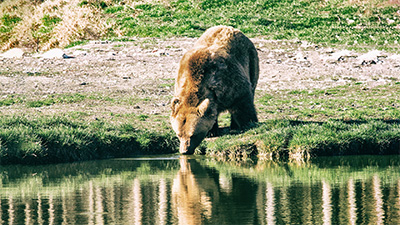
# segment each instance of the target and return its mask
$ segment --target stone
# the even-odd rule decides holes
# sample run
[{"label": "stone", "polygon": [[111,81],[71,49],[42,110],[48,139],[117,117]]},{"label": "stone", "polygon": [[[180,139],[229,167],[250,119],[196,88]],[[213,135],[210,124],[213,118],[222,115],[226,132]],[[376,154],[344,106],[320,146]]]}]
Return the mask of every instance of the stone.
[{"label": "stone", "polygon": [[2,54],[0,54],[1,57],[6,58],[22,58],[24,54],[24,51],[22,49],[18,48],[15,48],[11,49],[7,51]]},{"label": "stone", "polygon": [[63,59],[74,58],[71,56],[66,55],[62,49],[56,48],[57,49],[52,49],[46,52],[41,55],[39,55],[39,57],[47,59],[60,59],[65,58]]}]

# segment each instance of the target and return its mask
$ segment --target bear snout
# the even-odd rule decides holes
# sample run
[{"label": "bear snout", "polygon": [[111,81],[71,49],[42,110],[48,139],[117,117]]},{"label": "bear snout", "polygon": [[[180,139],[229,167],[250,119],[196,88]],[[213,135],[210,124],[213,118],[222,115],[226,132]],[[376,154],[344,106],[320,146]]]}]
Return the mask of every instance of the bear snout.
[{"label": "bear snout", "polygon": [[187,155],[194,154],[196,147],[198,147],[203,139],[205,138],[205,134],[201,133],[197,134],[196,134],[188,138],[180,138],[180,153],[183,154]]},{"label": "bear snout", "polygon": [[187,154],[185,155],[193,154],[195,149],[196,148],[192,146],[190,142],[191,142],[190,139],[188,140],[180,140],[180,146],[179,150],[181,154]]}]

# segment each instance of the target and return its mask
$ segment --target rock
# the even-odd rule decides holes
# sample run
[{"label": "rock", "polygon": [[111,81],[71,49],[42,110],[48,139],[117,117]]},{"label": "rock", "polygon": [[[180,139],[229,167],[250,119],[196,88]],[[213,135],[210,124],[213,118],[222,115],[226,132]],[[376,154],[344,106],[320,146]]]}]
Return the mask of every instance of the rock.
[{"label": "rock", "polygon": [[19,48],[14,48],[12,49],[11,49],[7,51],[2,54],[0,54],[0,57],[7,58],[22,58],[24,54],[23,50]]},{"label": "rock", "polygon": [[77,50],[73,52],[73,55],[76,56],[83,56],[87,55],[87,52],[85,52],[87,51]]},{"label": "rock", "polygon": [[46,52],[41,55],[38,55],[38,57],[49,59],[55,59],[53,58],[59,59],[65,58],[63,59],[72,58],[74,57],[66,55],[62,49],[56,48],[57,49],[52,49]]},{"label": "rock", "polygon": [[300,62],[302,62],[307,61],[307,57],[304,56],[302,52],[299,52],[294,56],[294,60]]},{"label": "rock", "polygon": [[359,64],[364,65],[370,65],[377,64],[377,61],[373,60],[364,60]]},{"label": "rock", "polygon": [[151,51],[151,54],[155,56],[161,56],[159,57],[164,56],[169,56],[169,55],[168,51],[167,53],[165,49],[155,49]]},{"label": "rock", "polygon": [[340,58],[349,57],[353,56],[353,52],[348,50],[343,50],[341,51],[332,53],[331,57],[334,59],[339,60]]},{"label": "rock", "polygon": [[399,61],[400,61],[400,55],[399,54],[395,54],[390,56],[389,55],[388,59]]},{"label": "rock", "polygon": [[323,50],[325,51],[323,52],[328,53],[334,53],[334,49],[332,48],[327,48]]},{"label": "rock", "polygon": [[301,43],[300,47],[302,48],[306,48],[311,46],[311,44],[310,44],[306,41],[301,41]]},{"label": "rock", "polygon": [[383,57],[384,55],[381,51],[377,50],[373,50],[365,54],[359,56],[357,59],[358,64],[364,65],[377,64],[378,62],[382,62],[382,60],[378,57]]},{"label": "rock", "polygon": [[103,45],[113,43],[111,41],[103,40],[98,40],[94,41],[90,41],[91,44],[98,44]]},{"label": "rock", "polygon": [[389,25],[397,21],[387,18],[387,20],[386,18],[387,22]]},{"label": "rock", "polygon": [[73,56],[69,56],[64,53],[62,57],[65,59],[74,58]]},{"label": "rock", "polygon": [[341,50],[343,51],[334,52],[331,54],[332,55],[327,57],[321,56],[321,58],[322,60],[327,62],[330,63],[335,63],[340,61],[344,61],[346,59],[344,58],[353,57],[353,52],[348,50]]},{"label": "rock", "polygon": [[52,49],[40,55],[36,55],[39,57],[44,58],[63,58],[64,53],[63,50],[56,48],[58,49]]},{"label": "rock", "polygon": [[349,25],[354,23],[355,21],[356,20],[346,18],[346,20]]},{"label": "rock", "polygon": [[113,57],[111,56],[115,56],[118,55],[114,52],[109,52],[108,51],[107,56]]}]

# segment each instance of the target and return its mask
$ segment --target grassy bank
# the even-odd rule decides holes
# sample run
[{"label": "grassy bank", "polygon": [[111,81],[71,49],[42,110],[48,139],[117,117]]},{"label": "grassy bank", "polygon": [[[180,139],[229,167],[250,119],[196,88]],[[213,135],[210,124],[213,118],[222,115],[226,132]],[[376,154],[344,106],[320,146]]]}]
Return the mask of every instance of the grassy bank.
[{"label": "grassy bank", "polygon": [[244,1],[230,0],[219,1],[213,0],[192,0],[188,1],[174,0],[163,1],[155,0],[145,1],[123,0],[75,0],[71,1],[51,0],[44,1],[12,0],[5,0],[0,3],[0,45],[4,49],[16,46],[23,46],[38,50],[44,50],[58,46],[63,47],[90,39],[104,39],[115,38],[123,40],[128,37],[171,37],[182,36],[197,37],[207,28],[221,24],[233,26],[240,29],[251,37],[260,36],[270,39],[297,39],[320,44],[339,45],[345,45],[352,48],[384,48],[394,51],[398,50],[400,20],[398,12],[400,5],[395,1],[360,1],[338,0],[334,1],[292,0],[279,1],[271,0],[248,0]]},{"label": "grassy bank", "polygon": [[240,134],[227,135],[214,140],[210,140],[202,145],[202,151],[207,154],[228,159],[236,159],[244,157],[257,155],[269,159],[279,159],[302,160],[315,156],[382,154],[400,154],[400,131],[399,110],[400,102],[397,97],[399,93],[399,83],[395,81],[390,84],[367,89],[363,84],[355,82],[351,84],[323,90],[319,89],[309,90],[286,90],[259,92],[256,100],[259,111],[259,118],[262,122],[245,132]]},{"label": "grassy bank", "polygon": [[236,135],[227,135],[206,143],[205,148],[206,154],[224,159],[235,160],[255,156],[267,159],[277,159],[301,161],[317,156],[363,155],[366,154],[377,155],[400,154],[400,121],[383,121],[379,120],[357,121],[339,121],[331,120],[324,122],[316,122],[285,120],[272,120],[264,123],[261,123],[256,127],[242,134]]},{"label": "grassy bank", "polygon": [[[256,105],[260,122],[250,129],[241,133],[230,133],[224,128],[225,134],[217,138],[206,139],[199,149],[205,154],[229,160],[239,160],[254,156],[266,159],[279,160],[305,160],[314,156],[361,155],[371,154],[375,155],[400,154],[400,117],[399,113],[400,101],[398,97],[400,84],[393,80],[390,84],[369,88],[357,82],[347,85],[328,89],[263,91],[257,92]],[[3,107],[15,107],[25,112],[26,115],[14,114],[0,116],[0,158],[2,164],[15,163],[29,163],[33,164],[77,161],[115,157],[123,157],[144,154],[156,154],[177,152],[178,141],[170,127],[167,112],[159,115],[127,113],[123,114],[107,113],[90,113],[98,106],[110,107],[115,104],[120,106],[131,105],[133,101],[115,96],[98,98],[96,94],[86,95],[43,95],[37,99],[24,98],[24,96],[3,98]],[[67,108],[83,100],[88,107],[85,112],[60,112],[57,116],[40,113],[41,108]],[[230,119],[228,114],[222,114],[219,119],[221,127],[228,126]],[[142,105],[154,103],[146,99],[134,99]]]},{"label": "grassy bank", "polygon": [[143,129],[138,129],[129,124],[114,125],[100,120],[88,123],[88,122],[73,119],[66,117],[28,117],[0,116],[0,164],[13,164],[17,163],[28,164],[36,164],[69,162],[96,159],[133,156],[134,155],[169,153],[175,152],[177,147],[177,141],[173,134],[169,131],[164,131],[156,132]]},{"label": "grassy bank", "polygon": [[[152,131],[136,129],[130,124],[114,125],[105,121],[81,122],[64,117],[44,117],[40,118],[10,117],[1,116],[0,121],[0,164],[41,164],[80,161],[85,160],[135,156],[135,155],[173,153],[177,151],[178,141],[172,131],[168,128]],[[257,124],[254,128],[240,134],[230,134],[204,141],[200,148],[203,154],[227,160],[244,160],[251,157],[257,157],[269,160],[281,160],[304,161],[316,156],[373,155],[400,154],[400,120],[376,120],[352,121],[330,120],[322,122],[318,122],[283,119],[275,119]]]},{"label": "grassy bank", "polygon": [[[230,25],[240,29],[249,36],[270,39],[298,39],[322,45],[343,47],[351,49],[383,49],[395,52],[399,50],[400,5],[394,1],[349,1],[345,0],[329,1],[295,0],[276,1],[266,0],[233,1],[197,0],[144,1],[124,0],[75,0],[71,1],[53,0],[32,1],[24,0],[5,0],[0,2],[0,48],[25,47],[35,50],[46,50],[50,48],[74,46],[92,39],[132,40],[136,37],[198,37],[209,27],[221,24]],[[166,107],[171,97],[170,93],[174,81],[169,77],[151,91],[144,90],[129,96],[117,91],[71,93],[67,92],[49,94],[45,91],[22,93],[7,92],[0,96],[0,105],[5,113],[0,116],[0,163],[45,163],[66,162],[145,154],[176,152],[177,141],[170,127]],[[325,89],[295,90],[261,90],[256,93],[256,106],[260,123],[243,133],[231,134],[224,129],[225,135],[215,139],[208,139],[202,143],[201,150],[205,154],[226,158],[240,158],[257,155],[269,159],[284,159],[303,160],[311,156],[361,154],[399,154],[400,84],[394,70],[392,78],[378,74],[370,79],[384,85],[374,87],[352,77],[332,74],[332,84],[343,78],[349,85]],[[48,76],[44,74],[21,71],[15,74],[3,71],[2,76]],[[220,119],[221,126],[229,126],[229,115],[223,114]],[[163,111],[153,110],[155,105],[163,105]],[[160,96],[158,89],[165,93]],[[104,109],[113,107],[113,111]]]}]

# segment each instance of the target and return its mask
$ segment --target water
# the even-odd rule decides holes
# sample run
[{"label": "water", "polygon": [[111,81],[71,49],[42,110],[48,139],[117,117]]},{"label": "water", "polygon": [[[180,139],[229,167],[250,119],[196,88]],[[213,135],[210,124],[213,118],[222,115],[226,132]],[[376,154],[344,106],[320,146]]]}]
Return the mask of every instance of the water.
[{"label": "water", "polygon": [[169,156],[111,160],[40,166],[1,166],[0,203],[0,224],[217,224],[221,225],[226,224],[400,224],[400,156],[383,157],[373,156],[332,158],[321,158],[307,164],[263,162],[243,163],[235,162],[225,163],[202,157],[181,157],[176,155]]}]

